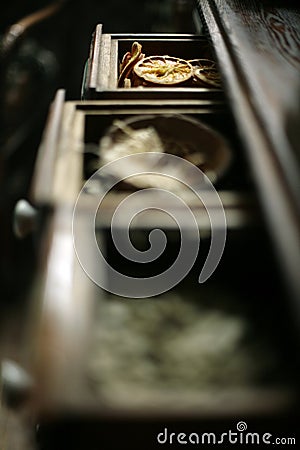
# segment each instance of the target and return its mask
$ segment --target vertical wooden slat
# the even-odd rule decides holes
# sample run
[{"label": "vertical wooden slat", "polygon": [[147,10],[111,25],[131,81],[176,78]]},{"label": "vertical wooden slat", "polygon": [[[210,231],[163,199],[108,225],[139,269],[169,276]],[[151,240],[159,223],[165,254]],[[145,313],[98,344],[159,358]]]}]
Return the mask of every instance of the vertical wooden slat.
[{"label": "vertical wooden slat", "polygon": [[[225,88],[242,137],[264,211],[288,288],[294,299],[294,308],[299,325],[300,323],[300,279],[299,275],[300,259],[299,185],[300,175],[296,154],[300,147],[292,148],[286,133],[286,123],[290,113],[295,113],[300,120],[300,112],[298,106],[300,77],[298,59],[295,55],[300,55],[300,42],[298,36],[300,21],[299,12],[292,15],[290,11],[280,12],[286,17],[284,28],[279,20],[274,24],[274,8],[271,15],[263,7],[261,2],[251,1],[247,2],[247,8],[241,1],[231,0],[222,1],[202,0],[199,4],[216,52],[223,75]],[[280,34],[281,38],[285,43],[284,47],[272,36],[275,31]],[[288,57],[286,51],[287,45],[290,49]],[[294,24],[291,33],[291,20]],[[269,23],[270,19],[273,24],[271,28]]]}]

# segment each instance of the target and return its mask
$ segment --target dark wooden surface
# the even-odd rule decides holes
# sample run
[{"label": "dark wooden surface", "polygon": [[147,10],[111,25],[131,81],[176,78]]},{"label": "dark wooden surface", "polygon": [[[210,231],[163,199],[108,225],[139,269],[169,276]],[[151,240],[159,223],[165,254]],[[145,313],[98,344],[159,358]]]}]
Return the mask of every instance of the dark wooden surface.
[{"label": "dark wooden surface", "polygon": [[239,67],[240,75],[244,77],[250,99],[256,111],[275,144],[276,155],[283,166],[289,173],[289,184],[295,190],[296,200],[300,205],[299,188],[299,170],[296,152],[300,157],[300,141],[294,151],[290,147],[294,131],[290,125],[290,121],[300,117],[300,7],[296,9],[270,6],[273,2],[222,0],[210,0],[211,8],[218,12],[220,25],[224,30]]},{"label": "dark wooden surface", "polygon": [[243,139],[249,160],[269,226],[289,288],[296,301],[295,305],[300,324],[300,284],[299,280],[300,254],[300,194],[300,170],[299,166],[300,142],[300,9],[294,9],[283,2],[273,2],[225,0],[202,0],[198,2],[205,28],[213,43],[224,79],[225,89]]},{"label": "dark wooden surface", "polygon": [[[24,416],[24,414],[18,413],[14,411],[9,410],[2,405],[0,407],[0,446],[1,450],[36,450],[36,446],[34,442],[34,426],[30,427],[28,422]],[[0,395],[0,401],[1,399],[1,393]]]}]

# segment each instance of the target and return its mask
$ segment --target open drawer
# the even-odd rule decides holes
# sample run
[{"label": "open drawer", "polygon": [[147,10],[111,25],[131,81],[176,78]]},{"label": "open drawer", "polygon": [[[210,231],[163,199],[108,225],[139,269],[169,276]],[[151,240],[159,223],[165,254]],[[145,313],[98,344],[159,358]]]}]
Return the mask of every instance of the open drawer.
[{"label": "open drawer", "polygon": [[[203,127],[208,129],[209,139],[213,136],[225,146],[228,153],[226,157],[228,161],[219,177],[213,182],[215,188],[228,212],[227,220],[230,220],[230,210],[235,217],[234,211],[241,216],[240,226],[244,225],[243,218],[255,221],[257,207],[249,173],[245,164],[239,141],[232,118],[222,103],[210,100],[173,100],[165,101],[162,105],[161,100],[108,100],[72,102],[64,102],[64,91],[59,91],[52,106],[47,126],[40,147],[33,179],[31,194],[31,200],[36,205],[45,205],[74,204],[81,190],[86,182],[101,165],[99,159],[99,141],[107,134],[115,121],[133,121],[145,117],[152,117],[158,122],[169,117],[178,117],[179,130],[170,131],[185,140],[185,129],[180,127],[186,126],[185,120],[197,121]],[[128,191],[128,187],[124,190],[122,186],[109,193],[106,205],[109,213],[109,203],[116,207],[116,198],[123,199]],[[85,205],[93,203],[93,195],[85,193]],[[109,222],[110,216],[105,214],[100,220]],[[195,142],[195,146],[200,148],[203,144]],[[236,223],[238,227],[238,215]],[[214,146],[216,141],[212,140]]]},{"label": "open drawer", "polygon": [[[290,328],[284,303],[285,295],[278,277],[266,235],[260,227],[241,230],[228,230],[227,244],[221,263],[210,280],[200,286],[197,280],[199,268],[203,262],[200,256],[194,269],[185,280],[166,294],[146,299],[124,298],[107,293],[90,280],[79,263],[73,249],[71,231],[72,209],[58,208],[52,219],[46,245],[50,251],[41,267],[35,301],[39,311],[36,331],[32,345],[35,357],[36,388],[34,395],[34,402],[38,417],[41,448],[53,449],[60,441],[67,449],[76,444],[77,449],[96,446],[101,442],[104,447],[118,446],[123,439],[131,442],[132,448],[140,448],[144,439],[148,440],[145,448],[156,448],[158,434],[166,428],[173,432],[200,430],[225,431],[232,428],[241,420],[245,421],[253,431],[266,430],[273,433],[294,428],[297,419],[298,371],[294,356],[297,345]],[[124,269],[107,238],[106,253],[111,264],[120,269]],[[133,241],[139,244],[143,243],[147,230],[133,230]],[[178,244],[177,236],[169,233],[168,239],[174,252]],[[211,239],[203,238],[202,251],[207,252]],[[127,272],[137,274],[137,267],[126,267]],[[81,224],[84,231],[86,216],[82,213]],[[111,433],[116,426],[120,433]],[[102,230],[102,238],[106,237],[106,230]],[[241,265],[241,254],[245,263]]]},{"label": "open drawer", "polygon": [[194,85],[190,82],[171,86],[155,84],[151,87],[132,87],[128,88],[118,87],[118,81],[120,74],[120,65],[125,54],[131,51],[133,42],[138,42],[142,47],[142,52],[146,57],[166,55],[187,61],[193,61],[197,59],[204,59],[215,60],[211,45],[203,35],[157,34],[140,35],[136,34],[113,35],[102,33],[102,25],[98,24],[92,39],[90,55],[86,67],[83,83],[82,95],[84,99],[148,99],[203,99],[208,98],[221,100],[223,96],[222,89],[211,85]]}]

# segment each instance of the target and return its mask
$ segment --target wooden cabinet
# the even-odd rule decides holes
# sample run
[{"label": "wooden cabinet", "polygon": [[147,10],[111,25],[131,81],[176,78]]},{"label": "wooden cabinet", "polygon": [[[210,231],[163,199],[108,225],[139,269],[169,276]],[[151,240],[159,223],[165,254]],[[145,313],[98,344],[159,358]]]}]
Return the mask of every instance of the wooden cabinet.
[{"label": "wooden cabinet", "polygon": [[[299,11],[270,7],[264,2],[247,2],[248,8],[235,1],[222,2],[205,0],[198,3],[206,35],[106,35],[99,24],[94,35],[83,81],[83,100],[65,102],[64,90],[57,93],[40,147],[32,188],[32,200],[36,206],[48,208],[40,268],[33,291],[34,323],[28,344],[32,350],[32,369],[36,377],[36,387],[32,403],[40,424],[39,438],[43,449],[56,448],[59,441],[66,448],[108,448],[131,442],[131,448],[155,448],[157,434],[162,431],[161,424],[169,424],[172,430],[187,431],[193,426],[206,431],[226,431],[240,420],[250,421],[252,431],[278,431],[278,427],[295,435],[298,412],[298,347],[300,286],[298,272],[300,266],[299,237],[299,214],[298,117],[299,48],[297,39]],[[227,221],[227,239],[224,254],[213,276],[203,285],[196,281],[204,256],[199,257],[186,279],[171,290],[164,301],[166,306],[180,296],[179,303],[192,308],[190,326],[180,321],[189,312],[183,309],[175,319],[176,299],[174,309],[149,309],[149,320],[144,313],[155,298],[144,300],[115,298],[93,283],[79,261],[74,248],[74,206],[80,192],[84,193],[77,219],[86,256],[91,259],[86,232],[87,221],[99,197],[99,184],[89,191],[82,188],[99,165],[98,143],[115,121],[139,118],[144,115],[161,117],[174,115],[198,120],[221,136],[230,148],[231,160],[226,172],[214,184],[223,205]],[[121,88],[117,86],[119,62],[135,41],[140,42],[147,54],[171,54],[179,58],[215,58],[222,78],[222,89],[194,86]],[[103,252],[115,267],[135,274],[137,268],[123,261],[116,251],[108,231],[116,209],[132,192],[121,186],[109,193],[95,222],[95,232]],[[152,227],[162,227],[171,243],[168,253],[171,259],[178,246],[178,236],[162,217],[153,212],[150,219],[144,216],[132,228],[132,239],[143,248]],[[208,253],[211,235],[206,205],[196,205],[188,199],[187,203],[195,216],[203,251]],[[173,349],[172,358],[161,350],[167,341]],[[182,369],[186,366],[199,373],[191,383],[191,373]],[[148,323],[158,317],[162,326],[153,322],[150,332]],[[164,357],[170,368],[161,373]],[[93,365],[93,350],[98,363]],[[208,208],[215,207],[213,198]]]},{"label": "wooden cabinet", "polygon": [[207,33],[215,50],[223,76],[229,103],[238,123],[239,131],[244,143],[246,153],[268,224],[281,266],[294,300],[293,308],[296,315],[299,316],[299,304],[300,292],[298,271],[300,254],[299,223],[299,142],[298,135],[300,78],[299,45],[300,11],[289,4],[281,2],[268,2],[250,1],[245,4],[239,1],[216,1],[205,0],[197,3]]}]

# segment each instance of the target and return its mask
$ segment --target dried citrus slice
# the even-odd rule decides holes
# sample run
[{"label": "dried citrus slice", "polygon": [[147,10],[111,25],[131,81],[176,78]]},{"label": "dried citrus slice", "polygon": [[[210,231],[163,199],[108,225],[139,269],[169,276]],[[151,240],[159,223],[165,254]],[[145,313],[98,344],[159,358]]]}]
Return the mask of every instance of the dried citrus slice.
[{"label": "dried citrus slice", "polygon": [[134,68],[134,71],[137,76],[150,83],[164,85],[173,85],[183,83],[192,77],[193,71],[191,64],[185,60],[179,58],[167,56],[150,56],[144,58],[137,63]]},{"label": "dried citrus slice", "polygon": [[188,60],[188,61],[192,66],[194,69],[194,70],[198,68],[216,68],[216,62],[212,60],[208,59],[194,59],[192,60]]},{"label": "dried citrus slice", "polygon": [[219,71],[215,68],[206,68],[202,67],[204,68],[197,68],[194,72],[194,76],[198,79],[203,83],[217,88],[221,88],[221,77]]}]

